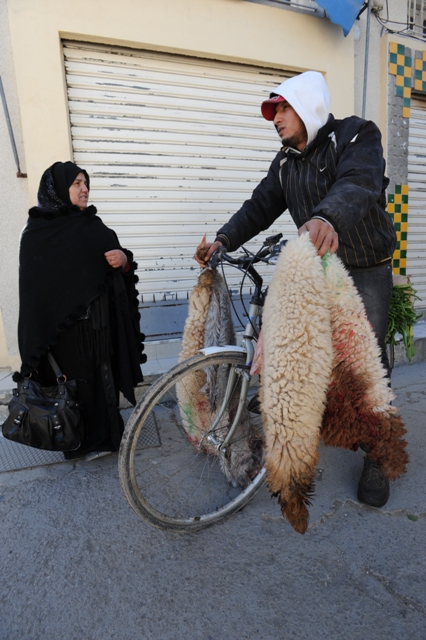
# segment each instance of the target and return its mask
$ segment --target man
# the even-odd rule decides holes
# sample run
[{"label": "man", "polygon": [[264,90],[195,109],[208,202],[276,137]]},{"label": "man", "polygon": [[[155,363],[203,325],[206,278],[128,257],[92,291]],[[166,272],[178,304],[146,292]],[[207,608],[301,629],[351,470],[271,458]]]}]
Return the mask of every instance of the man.
[{"label": "man", "polygon": [[[220,245],[226,246],[228,251],[233,251],[272,224],[287,208],[298,228],[298,233],[307,232],[321,257],[328,251],[336,252],[348,269],[363,300],[368,317],[376,334],[381,350],[383,364],[390,374],[385,342],[392,285],[391,257],[396,245],[396,236],[392,220],[385,210],[386,202],[385,190],[389,182],[384,175],[385,168],[380,131],[374,123],[354,116],[337,121],[329,111],[330,103],[329,91],[322,75],[318,72],[308,71],[285,81],[275,89],[261,106],[262,115],[266,120],[273,121],[283,147],[273,161],[266,176],[255,189],[252,195],[219,231],[214,243],[205,245],[204,252],[195,257],[203,266]],[[383,506],[389,498],[389,483],[378,466],[367,454],[358,488],[358,500],[377,507]]]}]

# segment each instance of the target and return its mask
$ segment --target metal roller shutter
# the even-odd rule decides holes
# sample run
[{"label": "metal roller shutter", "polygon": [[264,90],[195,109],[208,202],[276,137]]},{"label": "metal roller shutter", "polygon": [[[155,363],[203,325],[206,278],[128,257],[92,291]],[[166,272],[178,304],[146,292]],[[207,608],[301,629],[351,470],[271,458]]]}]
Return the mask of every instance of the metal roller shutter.
[{"label": "metal roller shutter", "polygon": [[411,278],[414,287],[417,291],[422,300],[416,302],[416,307],[424,309],[426,305],[426,101],[412,98],[411,105],[409,132],[408,164],[409,206],[407,244],[407,273]]},{"label": "metal roller shutter", "polygon": [[[63,45],[74,161],[88,171],[91,177],[91,197],[105,223],[115,229],[123,246],[132,250],[139,265],[139,286],[148,328],[151,339],[180,335],[186,313],[185,304],[199,270],[192,256],[203,234],[212,242],[216,231],[241,205],[265,174],[279,147],[279,139],[272,125],[260,116],[260,103],[289,73],[205,59],[66,41]],[[267,234],[282,232],[286,236],[295,234],[295,227],[287,212]],[[237,275],[231,282],[231,287],[237,287]]]}]

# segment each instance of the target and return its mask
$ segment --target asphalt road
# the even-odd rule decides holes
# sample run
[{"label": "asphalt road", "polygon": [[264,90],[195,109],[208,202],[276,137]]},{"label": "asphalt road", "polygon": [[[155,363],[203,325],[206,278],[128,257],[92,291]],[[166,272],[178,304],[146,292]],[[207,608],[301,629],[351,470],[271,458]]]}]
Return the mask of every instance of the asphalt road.
[{"label": "asphalt road", "polygon": [[64,463],[0,474],[0,640],[259,640],[356,640],[426,640],[426,472],[425,457],[426,363],[398,367],[394,372],[393,386],[399,395],[396,402],[407,424],[410,460],[407,476],[391,484],[391,499],[381,511],[356,503],[356,486],[362,466],[362,454],[323,448],[309,530],[304,536],[296,534],[280,514],[279,507],[264,487],[246,508],[226,522],[196,534],[175,534],[155,529],[139,520],[125,501],[119,485],[116,455],[90,462]]}]

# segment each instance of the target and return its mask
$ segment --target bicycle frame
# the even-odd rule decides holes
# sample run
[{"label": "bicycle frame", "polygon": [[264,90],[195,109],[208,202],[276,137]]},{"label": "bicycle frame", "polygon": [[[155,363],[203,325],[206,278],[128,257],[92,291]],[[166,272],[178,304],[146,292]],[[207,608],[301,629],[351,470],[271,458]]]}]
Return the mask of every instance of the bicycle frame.
[{"label": "bicycle frame", "polygon": [[[241,367],[235,367],[230,370],[224,397],[222,404],[216,417],[206,437],[209,443],[213,445],[219,451],[225,451],[226,447],[239,423],[247,396],[251,378],[250,369],[254,354],[254,348],[253,343],[256,319],[260,316],[262,307],[259,303],[254,301],[256,298],[256,293],[250,302],[249,313],[249,319],[245,327],[242,345],[241,347],[232,346],[216,347],[211,347],[199,350],[205,355],[232,350],[232,351],[239,350],[246,354],[246,363],[243,370]],[[213,433],[220,422],[225,412],[234,390],[236,382],[239,377],[242,377],[242,382],[238,407],[232,424],[224,440],[220,442],[214,437]],[[199,445],[201,447],[202,439]]]},{"label": "bicycle frame", "polygon": [[[199,444],[200,449],[204,438],[219,451],[224,452],[238,425],[245,405],[251,379],[250,370],[254,354],[253,340],[256,332],[256,322],[262,311],[265,295],[262,290],[263,280],[259,273],[254,269],[253,264],[262,260],[268,256],[271,263],[275,262],[281,248],[278,244],[282,237],[282,233],[268,237],[257,254],[251,258],[232,258],[226,254],[225,246],[218,249],[212,256],[209,262],[209,268],[215,268],[223,260],[232,265],[245,268],[255,286],[254,293],[251,299],[248,314],[248,320],[244,330],[242,347],[230,346],[205,348],[199,351],[205,355],[213,353],[218,353],[228,350],[240,350],[246,354],[246,363],[243,368],[239,367],[232,368],[229,374],[223,402],[211,427]],[[240,376],[242,380],[239,402],[235,417],[224,440],[220,443],[213,434],[219,424],[226,410],[234,391],[236,382]]]}]

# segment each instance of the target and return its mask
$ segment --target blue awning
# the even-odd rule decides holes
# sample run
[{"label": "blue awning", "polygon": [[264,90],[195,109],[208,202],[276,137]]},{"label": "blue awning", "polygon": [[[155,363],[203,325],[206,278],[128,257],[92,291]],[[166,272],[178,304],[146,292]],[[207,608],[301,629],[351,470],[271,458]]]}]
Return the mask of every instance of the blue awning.
[{"label": "blue awning", "polygon": [[332,22],[341,26],[346,37],[350,31],[364,3],[364,0],[316,0],[316,3],[327,12],[328,16]]}]

